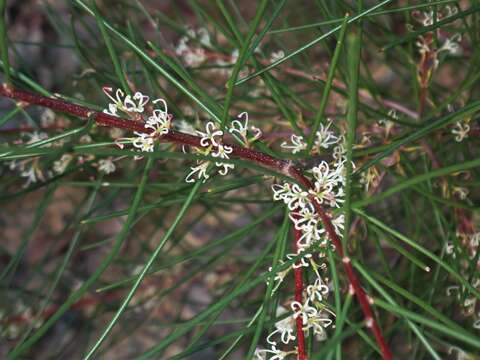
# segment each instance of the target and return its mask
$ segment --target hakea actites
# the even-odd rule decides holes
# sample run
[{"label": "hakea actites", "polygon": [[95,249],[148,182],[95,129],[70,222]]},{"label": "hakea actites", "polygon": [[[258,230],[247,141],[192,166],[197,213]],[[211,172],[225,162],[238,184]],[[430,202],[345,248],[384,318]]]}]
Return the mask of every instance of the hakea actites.
[{"label": "hakea actites", "polygon": [[[92,119],[99,125],[119,128],[143,133],[144,125],[137,121],[133,121],[97,112],[85,107],[67,102],[61,99],[51,98],[15,89],[4,85],[0,90],[0,95],[35,105],[39,105],[85,119]],[[384,359],[392,359],[392,355],[379,327],[374,318],[369,302],[351,265],[349,258],[345,254],[340,240],[334,229],[331,217],[326,214],[322,206],[310,195],[319,216],[322,220],[329,238],[340,256],[352,289],[360,304],[366,320],[366,325],[371,329],[380,348]],[[311,181],[306,177],[289,161],[278,159],[258,151],[251,149],[238,147],[237,145],[231,145],[233,149],[232,155],[274,170],[290,177],[307,189],[313,189],[314,187]],[[201,147],[200,138],[172,130],[157,139],[185,146]],[[302,301],[301,294],[296,289],[302,290],[302,279],[296,275],[302,274],[296,268],[295,273],[296,292],[295,301]],[[301,349],[299,345],[298,354],[300,359],[305,359],[305,348]],[[298,336],[298,342],[304,336],[301,330]],[[297,240],[299,231],[295,230]],[[292,353],[290,350],[281,354]],[[297,251],[296,241],[294,250]],[[151,131],[146,131],[147,135]],[[296,319],[301,322],[301,318]]]}]

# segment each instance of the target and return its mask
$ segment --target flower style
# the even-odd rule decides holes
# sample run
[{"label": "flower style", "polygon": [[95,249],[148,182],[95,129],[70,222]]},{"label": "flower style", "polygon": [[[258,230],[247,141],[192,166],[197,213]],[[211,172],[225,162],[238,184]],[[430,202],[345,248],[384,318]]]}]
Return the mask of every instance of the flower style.
[{"label": "flower style", "polygon": [[163,135],[168,133],[171,126],[171,120],[172,116],[168,113],[168,109],[165,100],[161,99],[153,100],[153,104],[157,104],[158,102],[163,103],[164,109],[155,109],[152,114],[152,116],[148,117],[147,121],[145,125],[145,128],[154,130],[151,136],[159,135]]},{"label": "flower style", "polygon": [[319,302],[323,301],[324,298],[328,295],[329,291],[329,289],[327,285],[323,283],[322,279],[321,278],[317,272],[317,278],[314,283],[313,285],[308,285],[306,290],[307,292],[308,300],[312,302],[318,301]]},{"label": "flower style", "polygon": [[320,128],[319,129],[316,133],[315,143],[315,147],[318,149],[322,148],[327,149],[332,145],[336,144],[340,141],[340,137],[336,136],[335,135],[333,131],[329,130],[330,126],[331,126],[333,121],[329,120],[327,126],[320,124]]},{"label": "flower style", "polygon": [[[217,128],[216,127],[213,122],[207,122],[204,132],[196,130],[195,133],[201,137],[200,142],[201,148],[194,148],[195,151],[203,155],[210,155],[215,158],[222,159],[230,159],[229,155],[233,152],[233,147],[222,144],[223,131]],[[198,179],[204,182],[210,177],[207,172],[211,163],[220,169],[218,174],[222,175],[227,175],[228,171],[234,168],[234,164],[222,162],[223,161],[198,161],[196,166],[191,168],[192,171],[186,176],[186,182],[195,182],[195,173]]]},{"label": "flower style", "polygon": [[[251,143],[259,139],[263,135],[260,129],[254,126],[250,126],[250,129],[256,133],[252,138],[248,139],[248,128],[249,130],[248,122],[249,118],[247,112],[242,112],[237,116],[237,120],[233,120],[229,132],[232,134],[237,133],[242,139],[243,145],[248,147]],[[244,124],[239,120],[244,119]]]},{"label": "flower style", "polygon": [[461,44],[462,37],[460,33],[457,33],[452,36],[446,39],[442,46],[438,49],[437,53],[444,51],[452,55],[455,55],[460,53],[461,49],[460,42]]},{"label": "flower style", "polygon": [[329,316],[325,314],[325,311],[318,311],[315,315],[307,318],[306,323],[303,329],[305,331],[310,330],[308,329],[313,329],[314,334],[322,340],[326,338],[325,328],[329,327],[333,322],[333,320]]},{"label": "flower style", "polygon": [[207,172],[209,166],[209,162],[201,162],[200,164],[196,166],[191,168],[192,171],[187,175],[185,181],[189,183],[192,183],[196,181],[194,176],[196,176],[198,180],[202,180],[202,182],[205,182],[210,177]]},{"label": "flower style", "polygon": [[293,314],[293,318],[296,319],[300,316],[302,318],[302,322],[304,326],[308,324],[308,319],[317,316],[318,312],[316,308],[312,306],[310,306],[308,300],[307,302],[303,304],[297,301],[293,301],[291,304],[291,308],[294,313]]},{"label": "flower style", "polygon": [[205,129],[205,133],[197,130],[196,132],[201,138],[200,143],[203,147],[207,147],[211,145],[215,146],[219,146],[220,142],[220,141],[216,139],[216,137],[220,137],[220,139],[223,135],[223,131],[216,128],[213,122],[207,122]]},{"label": "flower style", "polygon": [[[273,281],[276,282],[272,290],[272,293],[274,293],[280,286],[286,276],[290,271],[292,268],[290,267],[282,271],[277,272],[274,277]],[[284,263],[284,261],[283,260],[279,260],[279,265],[283,265]],[[269,267],[268,271],[270,272],[272,271],[272,267]],[[267,285],[269,281],[269,279],[268,278],[267,281]]]},{"label": "flower style", "polygon": [[301,230],[310,227],[316,227],[318,223],[318,218],[316,212],[314,208],[311,204],[307,204],[302,207],[301,206],[299,210],[291,212],[289,216],[293,222],[297,230]]},{"label": "flower style", "polygon": [[286,256],[288,260],[291,260],[295,258],[300,254],[302,254],[302,255],[292,266],[293,270],[294,269],[302,267],[310,267],[310,263],[306,260],[310,260],[312,258],[312,254],[307,252],[304,252],[300,251],[299,253],[295,254],[287,254]]},{"label": "flower style", "polygon": [[470,126],[469,126],[468,122],[457,121],[454,127],[451,131],[451,133],[455,135],[455,141],[459,142],[463,141],[464,138],[468,137],[468,134],[470,130]]},{"label": "flower style", "polygon": [[286,149],[290,149],[293,154],[295,154],[304,150],[308,147],[303,138],[303,137],[298,135],[292,134],[291,136],[291,140],[292,144],[291,145],[286,142],[282,142],[281,147]]},{"label": "flower style", "polygon": [[344,174],[343,176],[344,168],[343,163],[337,163],[335,168],[332,170],[327,162],[323,161],[320,164],[312,169],[315,180],[314,185],[314,189],[310,190],[310,194],[314,196],[316,201],[320,204],[322,204],[326,201],[331,207],[340,207],[340,204],[344,202],[343,195],[344,197],[344,191],[342,186],[344,182]]},{"label": "flower style", "polygon": [[[216,151],[212,152],[212,156],[225,159],[229,159],[229,154],[231,154],[233,150],[231,147],[220,144],[216,147]],[[229,169],[233,169],[235,164],[219,162],[215,162],[216,166],[221,168],[222,169],[218,171],[221,175],[225,175],[228,173]]]},{"label": "flower style", "polygon": [[112,96],[113,89],[110,87],[103,87],[102,89],[105,94],[110,98],[112,102],[108,105],[108,109],[103,110],[103,112],[113,116],[118,116],[118,111],[120,111],[127,114],[132,113],[143,113],[145,110],[144,106],[149,102],[149,97],[144,95],[140,92],[136,92],[133,96],[125,94],[121,89],[117,89],[115,93],[115,97]]},{"label": "flower style", "polygon": [[138,136],[137,137],[133,139],[132,143],[134,147],[138,149],[142,152],[153,152],[154,148],[154,139],[148,134],[144,133],[134,132],[134,134]]},{"label": "flower style", "polygon": [[271,349],[256,349],[254,355],[255,356],[257,360],[266,360],[268,355],[269,354],[274,356],[267,358],[270,360],[281,360],[285,359],[288,355],[295,354],[298,352],[296,350],[288,351],[283,351],[281,350],[276,348],[276,346],[271,346]]}]

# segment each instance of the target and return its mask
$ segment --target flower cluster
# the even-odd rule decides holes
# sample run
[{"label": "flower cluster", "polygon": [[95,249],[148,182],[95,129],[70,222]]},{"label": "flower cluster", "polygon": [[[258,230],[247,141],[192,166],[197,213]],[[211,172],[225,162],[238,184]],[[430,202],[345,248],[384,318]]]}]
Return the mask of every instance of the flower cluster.
[{"label": "flower cluster", "polygon": [[[301,251],[307,249],[314,244],[324,245],[327,241],[324,237],[325,230],[323,227],[312,201],[315,201],[320,204],[339,208],[343,202],[345,179],[345,149],[342,136],[337,136],[330,130],[331,122],[326,126],[321,125],[319,130],[316,134],[315,148],[314,149],[315,153],[319,153],[324,149],[328,149],[333,146],[333,162],[322,161],[317,165],[310,169],[310,173],[312,174],[314,187],[308,191],[303,190],[296,184],[285,183],[281,184],[274,184],[272,187],[274,200],[279,200],[284,202],[290,211],[290,217],[294,224],[296,229],[302,231],[302,236],[297,245]],[[337,234],[342,235],[344,217],[341,215],[331,219]],[[292,135],[292,142],[296,139],[304,139],[296,135]],[[292,153],[298,152],[298,148],[291,146]],[[283,142],[282,146],[288,148]]]},{"label": "flower cluster", "polygon": [[[18,171],[20,177],[27,179],[23,187],[28,187],[30,184],[44,181],[52,176],[52,171],[45,171],[41,166],[39,157],[31,157],[20,160],[14,160],[8,163],[10,170]],[[44,141],[48,139],[48,135],[43,132],[34,131],[30,133],[24,133],[24,136],[28,138],[24,140],[20,139],[15,143],[19,144],[27,144],[31,146],[36,146]],[[52,143],[47,143],[41,146],[50,147]]]},{"label": "flower cluster", "polygon": [[[453,242],[447,242],[445,246],[445,252],[448,257],[455,259],[455,263],[460,265],[460,272],[465,279],[469,279],[471,286],[477,289],[480,289],[480,276],[471,276],[471,262],[474,261],[473,267],[480,268],[480,260],[478,256],[480,241],[480,232],[467,233],[463,230],[457,230],[457,236],[459,247],[455,246]],[[476,312],[477,306],[477,299],[474,295],[463,296],[466,292],[465,286],[454,285],[447,287],[446,292],[447,296],[454,297],[461,302],[461,306],[463,310],[464,315],[473,317],[473,327],[476,329],[480,329],[480,312]],[[455,258],[460,257],[460,261]]]},{"label": "flower cluster", "polygon": [[[322,152],[322,149],[327,149],[332,146],[340,142],[341,138],[335,135],[335,134],[330,128],[333,123],[329,120],[326,126],[320,123],[320,128],[316,133],[314,143],[312,147],[312,154],[318,154]],[[291,144],[285,141],[280,146],[289,150],[294,154],[303,151],[307,149],[307,144],[303,136],[299,135],[291,134]]]},{"label": "flower cluster", "polygon": [[[198,160],[196,166],[191,167],[191,171],[186,177],[186,182],[193,182],[200,180],[203,182],[210,178],[210,171],[212,167],[219,168],[219,175],[226,175],[230,170],[234,169],[234,164],[221,161],[223,159],[229,159],[230,155],[233,151],[232,147],[224,144],[222,140],[224,135],[223,131],[217,128],[213,122],[207,122],[205,131],[194,131],[201,138],[200,143],[201,147],[193,149],[195,153],[205,156],[211,156],[218,159],[218,161],[202,160]],[[240,142],[247,147],[252,143],[261,137],[262,133],[258,128],[248,125],[248,114],[244,111],[233,121],[231,127],[227,130],[231,134],[238,137]]]},{"label": "flower cluster", "polygon": [[[176,55],[180,56],[188,67],[196,67],[202,64],[207,58],[205,50],[201,46],[207,47],[211,47],[210,36],[206,28],[201,28],[196,31],[193,29],[188,29],[185,36],[181,37],[177,46],[175,50]],[[191,46],[190,43],[192,40],[196,41],[200,46]]]},{"label": "flower cluster", "polygon": [[[154,138],[167,134],[171,127],[172,115],[168,113],[168,107],[164,99],[158,99],[151,101],[149,97],[137,91],[133,96],[127,95],[121,90],[117,89],[115,93],[115,98],[112,94],[112,88],[104,87],[103,91],[112,101],[103,112],[113,116],[118,116],[123,115],[130,118],[134,121],[142,121],[147,132],[133,132],[137,136],[133,138],[119,138],[115,141],[123,149],[123,141],[131,142],[135,148],[142,152],[153,152],[155,143]],[[155,108],[160,104],[162,108]]]},{"label": "flower cluster", "polygon": [[[318,154],[325,150],[332,150],[332,162],[322,161],[310,170],[314,186],[311,190],[306,191],[296,184],[285,183],[272,185],[274,200],[283,201],[289,210],[289,216],[294,225],[295,229],[300,231],[301,235],[296,244],[297,253],[287,255],[287,260],[296,260],[291,267],[281,272],[276,273],[274,277],[275,284],[273,290],[276,291],[289,271],[300,267],[311,268],[315,275],[314,282],[306,286],[301,301],[294,301],[290,303],[291,314],[275,324],[275,329],[267,338],[270,349],[257,349],[256,353],[257,359],[265,359],[268,355],[272,359],[283,359],[291,354],[295,354],[296,350],[288,351],[279,350],[279,341],[286,345],[297,338],[294,334],[296,320],[300,318],[303,331],[312,331],[319,341],[326,339],[327,334],[325,329],[333,324],[334,313],[329,310],[325,303],[329,293],[328,280],[322,278],[319,270],[326,268],[325,264],[319,265],[313,260],[314,256],[312,249],[320,247],[326,247],[330,245],[327,240],[326,231],[314,206],[314,202],[332,208],[337,208],[342,205],[344,196],[346,151],[343,143],[344,137],[336,135],[330,128],[333,123],[329,122],[326,126],[322,125],[315,135],[315,146],[313,151]],[[289,149],[294,153],[304,150],[308,147],[301,136],[292,135],[291,139],[293,144],[282,143],[282,147]],[[344,215],[332,216],[332,224],[337,234],[341,237],[344,226]],[[285,314],[286,310],[281,307],[276,316]]]},{"label": "flower cluster", "polygon": [[[293,301],[290,304],[290,311],[281,305],[277,309],[276,316],[281,319],[275,323],[275,328],[268,336],[266,340],[269,346],[268,350],[258,348],[255,353],[257,359],[273,359],[283,359],[291,355],[296,354],[296,350],[285,351],[280,349],[279,346],[283,347],[287,346],[296,340],[296,320],[300,317],[303,332],[312,331],[318,341],[324,341],[327,337],[326,328],[332,325],[335,314],[325,305],[325,301],[328,296],[330,290],[326,281],[322,279],[319,270],[326,266],[319,266],[313,259],[313,254],[306,252],[301,252],[302,257],[291,267],[310,267],[315,275],[315,279],[312,284],[306,286],[303,296],[303,302]],[[277,289],[286,274],[291,269],[287,269],[281,274],[277,273],[275,277],[275,281],[279,281],[274,288]],[[299,256],[296,254],[289,254],[286,259],[291,260]]]},{"label": "flower cluster", "polygon": [[[442,46],[437,47],[432,32],[429,32],[424,35],[419,37],[416,44],[423,59],[428,59],[428,61],[432,63],[432,68],[437,69],[439,62],[438,55],[443,52],[452,55],[458,55],[461,51],[461,45],[462,37],[460,33],[455,33],[449,36],[442,32],[440,27],[436,29],[437,37],[443,42]],[[430,26],[437,22],[454,15],[458,12],[458,8],[447,5],[442,10],[434,11],[432,10],[423,12],[415,11],[411,15],[424,27]]]},{"label": "flower cluster", "polygon": [[435,11],[431,10],[427,11],[413,11],[411,15],[425,27],[430,26],[434,24],[434,22],[438,22],[442,20],[452,16],[458,13],[458,8],[450,6],[451,5],[446,5],[441,11],[439,10]]}]

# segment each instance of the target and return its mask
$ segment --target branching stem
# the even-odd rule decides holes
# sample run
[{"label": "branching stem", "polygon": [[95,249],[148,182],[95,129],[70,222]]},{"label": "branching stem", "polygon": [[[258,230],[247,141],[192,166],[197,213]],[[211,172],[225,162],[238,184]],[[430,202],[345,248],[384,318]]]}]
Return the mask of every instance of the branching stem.
[{"label": "branching stem", "polygon": [[[62,112],[85,119],[91,117],[99,125],[146,133],[150,132],[143,123],[119,118],[78,105],[70,103],[58,98],[50,98],[16,89],[5,84],[0,87],[0,96],[6,97],[29,104],[43,106],[56,111]],[[335,231],[329,216],[312,195],[311,199],[320,217],[332,243],[340,257],[350,285],[350,291],[355,294],[363,312],[366,324],[372,331],[385,360],[393,359],[391,352],[374,317],[370,302],[355,273],[350,261],[343,248],[339,237]],[[313,184],[289,161],[278,159],[258,151],[233,144],[227,144],[233,148],[232,155],[241,159],[253,162],[262,166],[279,172],[294,179],[306,189],[313,189]],[[200,143],[201,138],[191,135],[171,130],[167,134],[159,137],[159,141],[171,142],[181,145],[187,145],[197,147],[202,147]],[[295,270],[295,299],[302,303],[303,287],[301,268]],[[304,335],[302,329],[298,330],[298,320],[302,321],[301,316],[297,320],[298,352],[298,360],[306,360],[305,354]],[[295,229],[295,250],[297,245],[297,237],[302,236]]]}]

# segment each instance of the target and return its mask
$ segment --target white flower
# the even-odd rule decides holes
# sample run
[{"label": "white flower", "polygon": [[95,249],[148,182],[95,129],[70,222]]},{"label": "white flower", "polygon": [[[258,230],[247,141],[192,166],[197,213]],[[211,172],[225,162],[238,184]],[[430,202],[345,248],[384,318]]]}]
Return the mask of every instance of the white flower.
[{"label": "white flower", "polygon": [[456,187],[454,186],[452,190],[453,194],[457,195],[461,200],[465,200],[466,199],[469,192],[470,191],[466,188],[462,187]]},{"label": "white flower", "polygon": [[[248,122],[249,118],[247,112],[243,112],[237,116],[238,120],[234,120],[229,130],[231,134],[237,133],[243,140],[243,144],[247,147],[249,143],[258,139],[262,136],[261,130],[253,126],[250,126],[250,129],[256,133],[252,139],[248,139],[248,128],[249,130]],[[244,124],[239,120],[244,119]]]},{"label": "white flower", "polygon": [[[216,148],[214,152],[213,151],[211,156],[225,159],[229,159],[229,154],[231,154],[233,150],[230,146],[222,145],[224,144],[219,144]],[[229,169],[233,169],[235,164],[219,162],[215,162],[215,166],[223,168],[218,172],[222,175],[226,175],[228,173]]]},{"label": "white flower", "polygon": [[116,169],[116,167],[114,163],[111,158],[107,158],[109,159],[103,159],[99,160],[98,165],[98,170],[103,172],[107,174],[113,173]]},{"label": "white flower", "polygon": [[455,285],[451,286],[450,286],[446,288],[446,295],[448,296],[452,296],[453,292],[459,292],[460,288],[459,286]]},{"label": "white flower", "polygon": [[289,210],[293,210],[297,208],[298,207],[302,208],[306,206],[309,202],[309,193],[301,189],[299,185],[295,184],[294,183],[291,187],[291,191],[288,198],[286,196],[283,200],[288,206]]},{"label": "white flower", "polygon": [[323,161],[317,166],[311,169],[316,180],[314,183],[314,188],[309,191],[315,198],[318,203],[323,204],[325,200],[331,207],[339,207],[344,201],[343,197],[344,193],[343,187],[338,187],[345,182],[343,163],[337,163],[335,168],[332,170],[327,162]]},{"label": "white flower", "polygon": [[[273,288],[272,293],[274,293],[279,287],[288,273],[290,272],[291,268],[291,267],[288,268],[282,271],[277,272],[273,280],[276,283]],[[284,263],[281,259],[279,262],[279,265],[285,264]],[[269,267],[268,271],[270,272],[272,271],[272,267]],[[267,281],[267,285],[269,281],[269,279],[268,278]]]},{"label": "white flower", "polygon": [[207,59],[206,54],[204,49],[200,48],[194,48],[184,53],[183,58],[185,62],[186,65],[190,67],[197,67],[200,65]]},{"label": "white flower", "polygon": [[[309,247],[314,243],[322,240],[322,237],[325,231],[326,230],[322,227],[318,226],[306,226],[302,228],[302,235],[298,241],[297,240],[297,245],[300,249],[301,250],[305,249]],[[320,244],[323,245],[323,242]]]},{"label": "white flower", "polygon": [[52,126],[55,122],[55,114],[51,109],[47,108],[42,112],[40,119],[42,127],[44,127],[44,128]]},{"label": "white flower", "polygon": [[43,175],[39,169],[33,164],[27,169],[22,171],[20,174],[21,177],[27,178],[27,183],[23,186],[27,187],[31,183],[35,183],[39,180],[43,181]]},{"label": "white flower", "polygon": [[292,189],[291,191],[291,186],[288,182],[283,184],[276,184],[272,185],[273,197],[274,200],[277,201],[281,200],[286,202],[285,199],[291,197]]},{"label": "white flower", "polygon": [[313,227],[317,226],[318,220],[318,216],[314,208],[311,204],[306,204],[305,206],[301,207],[299,211],[294,211],[289,214],[290,219],[294,222],[295,227],[297,230],[301,230],[307,227]]},{"label": "white flower", "polygon": [[79,143],[82,144],[87,144],[92,142],[92,139],[90,135],[86,134],[84,135],[82,135],[79,139]]},{"label": "white flower", "polygon": [[450,242],[447,242],[445,246],[445,253],[448,255],[452,255],[453,258],[455,258],[455,251],[454,253],[455,248],[454,244]]},{"label": "white flower", "polygon": [[311,253],[303,252],[300,249],[300,252],[296,254],[287,254],[286,256],[288,260],[291,260],[295,258],[300,254],[302,254],[302,255],[292,266],[294,269],[302,267],[307,267],[310,265],[309,262],[306,261],[309,260],[312,258],[312,254]]},{"label": "white flower", "polygon": [[293,154],[304,150],[308,147],[304,140],[302,136],[297,136],[299,135],[292,134],[291,136],[291,140],[292,144],[288,144],[287,142],[283,142],[281,143],[281,147],[286,149],[290,149]]},{"label": "white flower", "polygon": [[457,33],[451,37],[446,39],[444,43],[441,48],[437,51],[439,53],[443,51],[445,51],[453,55],[460,53],[461,49],[460,44],[462,38],[461,34]]},{"label": "white flower", "polygon": [[207,29],[203,27],[197,30],[197,35],[199,38],[199,40],[200,44],[206,47],[211,47],[210,35],[209,34]]},{"label": "white flower", "polygon": [[30,144],[40,142],[40,141],[48,139],[48,135],[47,134],[43,132],[34,131],[30,133],[26,133],[26,134],[29,138],[29,140],[25,143]]},{"label": "white flower", "polygon": [[224,132],[216,128],[213,122],[207,122],[205,129],[205,133],[197,130],[196,132],[201,138],[200,144],[205,147],[207,147],[211,145],[217,146],[221,143],[215,138],[218,137],[222,137]]},{"label": "white flower", "polygon": [[342,214],[335,217],[331,220],[336,233],[340,236],[343,236],[343,234],[345,218],[344,214]]},{"label": "white flower", "polygon": [[153,152],[154,148],[154,139],[148,134],[144,133],[134,132],[134,134],[138,136],[137,137],[133,139],[133,146],[143,152]]},{"label": "white flower", "polygon": [[[275,346],[277,342],[270,339],[279,333],[281,341],[285,344],[288,344],[291,340],[295,340],[296,338],[294,334],[295,330],[295,322],[292,316],[289,316],[275,323],[275,329],[267,338],[268,343]],[[278,306],[276,312],[276,316],[280,317],[288,312],[283,306]]]},{"label": "white flower", "polygon": [[296,319],[300,316],[302,318],[302,322],[304,326],[308,324],[308,319],[317,316],[318,312],[316,308],[308,304],[308,300],[305,304],[303,304],[297,301],[295,301],[291,303],[291,308],[293,312],[294,310],[293,318]]},{"label": "white flower", "polygon": [[[255,351],[254,356],[255,356],[257,360],[267,360],[265,359],[274,360],[282,360],[286,358],[289,354],[294,354],[297,352],[295,351],[283,351],[278,349],[274,346],[272,346],[271,349],[261,349],[257,348]],[[267,358],[268,354],[273,355],[272,357]]]},{"label": "white flower", "polygon": [[191,183],[195,182],[196,181],[195,177],[196,175],[198,180],[202,180],[202,182],[204,182],[210,177],[207,173],[208,165],[209,167],[209,162],[207,161],[208,162],[203,162],[198,165],[199,166],[193,167],[191,169],[192,171],[188,174],[185,180],[186,182]]},{"label": "white flower", "polygon": [[322,340],[326,339],[326,333],[325,328],[329,327],[333,322],[333,320],[329,318],[330,317],[324,313],[326,312],[320,311],[315,314],[315,315],[308,317],[305,325],[302,330],[307,331],[312,327],[314,334]]},{"label": "white flower", "polygon": [[144,106],[148,103],[149,97],[144,95],[140,92],[136,92],[133,96],[125,94],[121,89],[117,89],[115,93],[115,97],[112,96],[113,89],[110,87],[103,87],[102,90],[106,95],[113,102],[108,105],[108,109],[103,110],[104,113],[114,116],[118,116],[118,110],[119,110],[125,113],[143,113],[145,110]]},{"label": "white flower", "polygon": [[174,123],[174,127],[179,131],[183,133],[194,135],[196,135],[196,133],[194,127],[189,123],[186,120],[182,119],[180,120],[176,119]]},{"label": "white flower", "polygon": [[152,136],[157,135],[163,135],[168,133],[171,125],[171,117],[168,113],[168,109],[165,100],[161,99],[158,99],[152,102],[156,105],[158,102],[163,103],[164,109],[155,109],[152,115],[147,120],[145,127],[154,130]]},{"label": "white flower", "polygon": [[454,128],[451,131],[452,134],[456,135],[455,138],[456,141],[459,142],[463,141],[464,138],[468,137],[468,132],[470,131],[470,127],[468,123],[464,123],[460,121],[456,121]]},{"label": "white flower", "polygon": [[315,300],[321,302],[328,295],[329,291],[329,289],[327,285],[323,283],[322,279],[318,275],[317,278],[314,283],[313,285],[308,285],[306,291],[307,289],[307,293],[309,301],[314,302]]},{"label": "white flower", "polygon": [[189,47],[187,45],[189,38],[186,36],[182,37],[181,37],[177,46],[175,50],[175,53],[180,56],[189,51]]},{"label": "white flower", "polygon": [[334,132],[330,130],[329,129],[332,124],[332,120],[331,122],[330,120],[325,128],[323,124],[320,124],[320,129],[316,132],[315,137],[316,135],[315,144],[316,148],[320,150],[320,148],[328,149],[331,145],[338,143],[340,139],[340,137],[334,135]]},{"label": "white flower", "polygon": [[280,60],[285,57],[285,54],[283,50],[279,50],[275,52],[273,52],[271,53],[269,61],[271,62],[269,63],[273,63],[279,60]]},{"label": "white flower", "polygon": [[73,158],[73,156],[69,154],[63,154],[59,160],[54,161],[53,168],[54,172],[60,174],[64,173],[68,165]]}]

